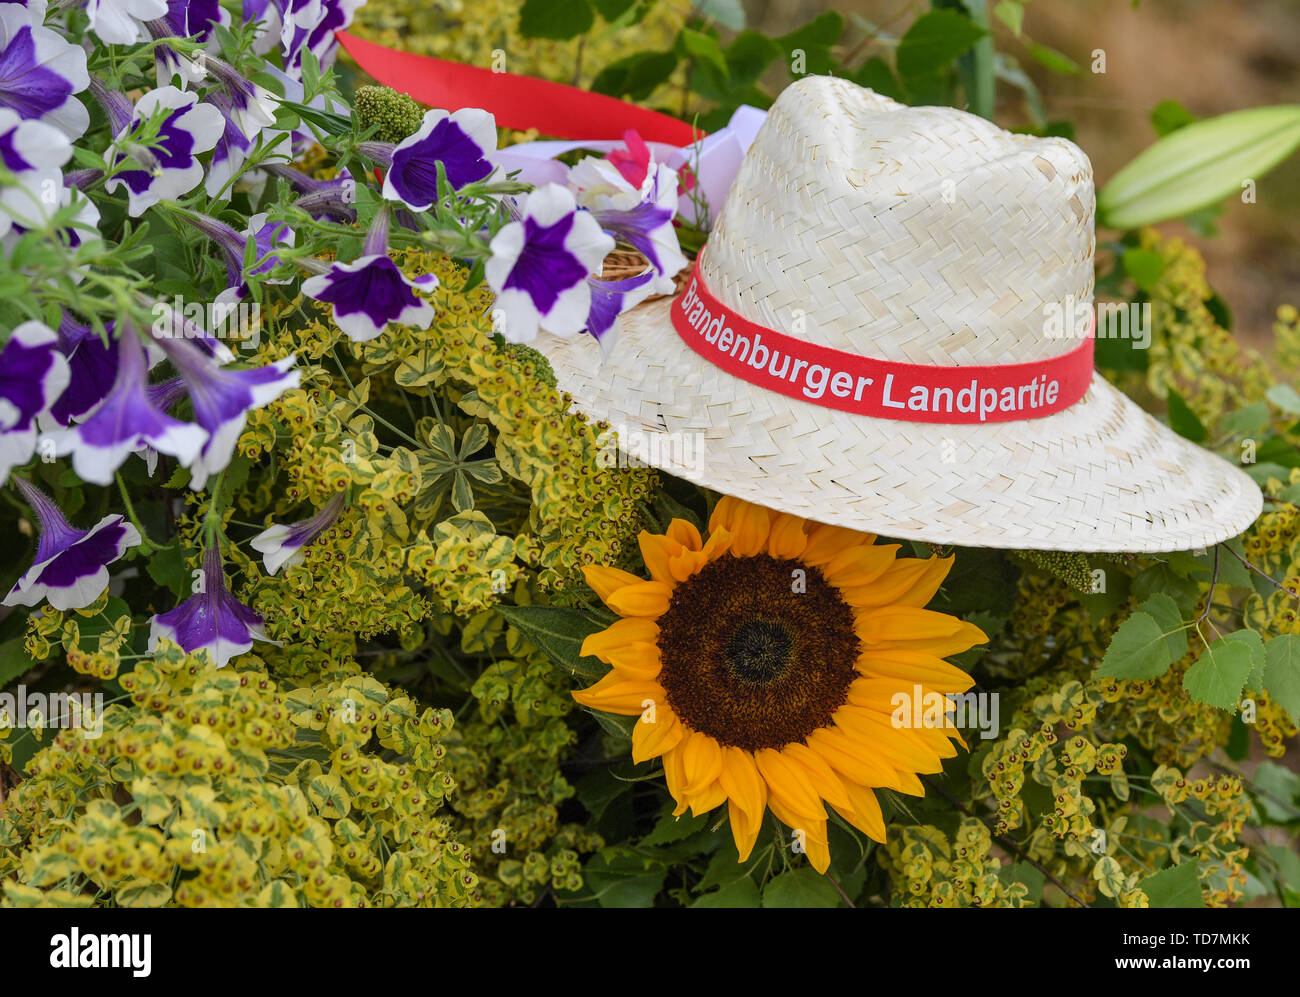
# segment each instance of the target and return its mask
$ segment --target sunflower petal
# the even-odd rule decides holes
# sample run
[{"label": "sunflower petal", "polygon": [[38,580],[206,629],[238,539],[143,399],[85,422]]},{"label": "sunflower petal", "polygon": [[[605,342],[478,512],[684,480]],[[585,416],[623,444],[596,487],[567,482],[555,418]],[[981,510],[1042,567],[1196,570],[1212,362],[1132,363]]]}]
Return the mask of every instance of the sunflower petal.
[{"label": "sunflower petal", "polygon": [[889,720],[876,713],[848,705],[840,708],[834,715],[834,722],[851,737],[862,742],[865,750],[873,751],[899,770],[928,774],[942,772],[942,763],[938,755],[922,743],[905,736],[909,732],[891,726]]},{"label": "sunflower petal", "polygon": [[909,606],[887,606],[859,613],[855,622],[855,632],[866,644],[883,649],[897,648],[930,652],[941,655],[960,653],[979,643],[986,642],[988,638],[978,627],[947,614]]},{"label": "sunflower petal", "polygon": [[672,587],[664,582],[654,581],[642,581],[638,579],[636,583],[621,587],[604,600],[609,607],[621,616],[630,617],[655,618],[667,611],[672,595]]},{"label": "sunflower petal", "polygon": [[698,551],[702,548],[703,542],[699,531],[692,523],[687,520],[675,518],[670,523],[666,532],[666,536],[688,550]]},{"label": "sunflower petal", "polygon": [[881,809],[875,793],[869,788],[845,782],[844,789],[852,805],[850,810],[836,808],[846,820],[873,840],[882,843],[886,842],[886,827]]},{"label": "sunflower petal", "polygon": [[[933,558],[924,560],[910,558],[897,561],[871,583],[844,590],[844,599],[854,608],[871,608],[889,605],[921,607],[930,601],[951,567],[952,558],[944,559]],[[917,596],[925,596],[917,601]]]},{"label": "sunflower petal", "polygon": [[769,807],[775,802],[789,812],[811,820],[825,820],[825,809],[803,770],[777,750],[765,748],[755,753],[755,762],[768,787],[769,793]]},{"label": "sunflower petal", "polygon": [[662,707],[656,711],[657,715],[655,722],[648,722],[643,719],[638,720],[634,726],[632,740],[632,756],[635,763],[640,763],[662,755],[676,747],[685,736],[685,730],[674,713],[669,709]]},{"label": "sunflower petal", "polygon": [[814,566],[821,566],[845,548],[874,544],[876,538],[873,534],[863,533],[847,528],[817,523],[810,531],[807,545],[801,557],[804,562]]},{"label": "sunflower petal", "polygon": [[620,647],[610,652],[607,659],[612,666],[628,677],[645,680],[653,680],[658,676],[662,668],[662,662],[660,650],[657,644],[645,642],[634,642]]},{"label": "sunflower petal", "polygon": [[753,819],[760,823],[767,799],[766,785],[759,773],[751,753],[734,746],[729,746],[724,749],[723,769],[718,780],[731,801]]},{"label": "sunflower petal", "polygon": [[714,508],[709,525],[711,533],[720,529],[726,529],[731,535],[731,551],[738,556],[752,556],[761,552],[768,539],[773,513],[766,508],[725,495]]},{"label": "sunflower petal", "polygon": [[572,692],[573,698],[582,705],[599,711],[624,715],[638,715],[643,712],[645,701],[661,702],[666,698],[663,689],[657,682],[630,679],[614,670],[587,689]]},{"label": "sunflower petal", "polygon": [[901,548],[899,544],[867,545],[844,549],[833,556],[822,568],[823,575],[829,583],[843,590],[849,590],[870,584],[894,564],[896,552]]},{"label": "sunflower petal", "polygon": [[683,549],[682,545],[666,536],[651,533],[643,530],[638,534],[638,541],[644,563],[653,580],[666,583],[671,586],[675,581],[670,572],[669,567],[672,558],[679,555]]},{"label": "sunflower petal", "polygon": [[768,551],[773,557],[785,559],[798,558],[807,546],[808,538],[805,530],[806,524],[802,518],[787,514],[779,514],[772,525],[767,542]]},{"label": "sunflower petal", "polygon": [[833,806],[852,806],[844,793],[842,784],[826,761],[817,753],[813,751],[804,744],[792,743],[781,749],[783,756],[803,771],[809,784],[825,802]]},{"label": "sunflower petal", "polygon": [[673,749],[665,752],[662,756],[666,786],[677,805],[673,812],[673,816],[680,816],[686,812],[689,804],[689,798],[685,791],[684,750],[685,736]]},{"label": "sunflower petal", "polygon": [[761,811],[758,818],[753,818],[737,804],[736,799],[732,798],[728,800],[729,819],[733,836],[739,856],[739,862],[744,862],[748,860],[762,826]]},{"label": "sunflower petal", "polygon": [[589,565],[582,568],[587,585],[608,605],[609,598],[613,593],[626,586],[644,582],[641,578],[624,570],[604,565]]},{"label": "sunflower petal", "polygon": [[860,740],[856,740],[837,727],[826,727],[813,731],[807,738],[808,746],[817,753],[836,771],[843,775],[847,780],[869,786],[879,786],[889,788],[902,788],[895,768],[867,751]]},{"label": "sunflower petal", "polygon": [[966,691],[974,685],[974,679],[965,672],[930,652],[899,649],[885,650],[872,649],[863,652],[856,663],[857,671],[871,678],[882,677],[920,683],[941,693],[957,693]]},{"label": "sunflower petal", "polygon": [[683,789],[688,796],[696,796],[712,786],[721,774],[723,766],[723,756],[721,747],[715,739],[699,731],[692,731],[685,740],[682,753],[685,778]]},{"label": "sunflower petal", "polygon": [[659,636],[659,628],[653,620],[640,618],[628,618],[618,620],[605,629],[589,635],[584,639],[581,649],[582,656],[594,656],[605,662],[610,663],[609,655],[618,649],[639,643],[656,643]]}]

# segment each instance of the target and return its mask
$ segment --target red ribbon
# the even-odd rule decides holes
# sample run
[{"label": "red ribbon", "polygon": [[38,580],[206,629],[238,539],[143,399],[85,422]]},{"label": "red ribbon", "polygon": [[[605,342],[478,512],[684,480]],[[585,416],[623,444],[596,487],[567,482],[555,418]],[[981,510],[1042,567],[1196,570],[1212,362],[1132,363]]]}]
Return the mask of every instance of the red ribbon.
[{"label": "red ribbon", "polygon": [[535,128],[543,135],[576,140],[611,139],[633,129],[645,140],[686,147],[705,135],[684,121],[612,97],[553,82],[390,49],[340,30],[335,35],[358,66],[380,83],[430,106],[454,111],[464,107],[482,108],[493,114],[499,126],[520,130]]},{"label": "red ribbon", "polygon": [[706,360],[733,375],[758,386],[806,402],[859,415],[914,422],[961,424],[1016,421],[1041,417],[1064,410],[1081,399],[1092,382],[1094,340],[1090,333],[1079,347],[1058,356],[1028,363],[984,366],[939,366],[908,364],[867,357],[811,343],[749,321],[728,308],[709,292],[701,277],[697,260],[689,285],[671,304],[672,323],[681,338]]}]

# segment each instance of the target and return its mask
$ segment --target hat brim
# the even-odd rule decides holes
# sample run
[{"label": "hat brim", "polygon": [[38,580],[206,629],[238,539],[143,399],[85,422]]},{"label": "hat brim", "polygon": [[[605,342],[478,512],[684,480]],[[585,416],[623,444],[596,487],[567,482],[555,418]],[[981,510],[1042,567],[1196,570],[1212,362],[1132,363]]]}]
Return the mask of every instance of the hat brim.
[{"label": "hat brim", "polygon": [[1081,402],[1045,418],[986,424],[941,424],[879,419],[842,412],[763,389],[715,367],[681,341],[669,322],[670,298],[660,298],[622,315],[619,335],[605,359],[589,337],[560,338],[547,335],[538,344],[554,368],[558,384],[587,416],[607,421],[619,435],[619,446],[632,458],[723,493],[817,521],[896,538],[962,546],[1094,552],[1151,552],[1199,549],[1240,534],[1259,516],[1263,502],[1258,486],[1237,467],[1173,433],[1097,374]]}]

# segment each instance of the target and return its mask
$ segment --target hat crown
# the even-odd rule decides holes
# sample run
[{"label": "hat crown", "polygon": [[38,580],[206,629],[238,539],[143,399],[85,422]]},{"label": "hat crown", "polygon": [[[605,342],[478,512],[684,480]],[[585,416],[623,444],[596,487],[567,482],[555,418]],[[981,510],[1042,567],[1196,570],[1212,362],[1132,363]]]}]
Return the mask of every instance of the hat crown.
[{"label": "hat crown", "polygon": [[1095,202],[1091,165],[1081,149],[1066,140],[1015,135],[967,112],[949,108],[908,107],[837,77],[808,77],[788,87],[776,101],[748,151],[700,260],[700,273],[711,293],[748,320],[823,346],[892,361],[930,365],[1022,363],[1057,356],[1079,345],[1070,333],[1086,322],[1092,306]]}]

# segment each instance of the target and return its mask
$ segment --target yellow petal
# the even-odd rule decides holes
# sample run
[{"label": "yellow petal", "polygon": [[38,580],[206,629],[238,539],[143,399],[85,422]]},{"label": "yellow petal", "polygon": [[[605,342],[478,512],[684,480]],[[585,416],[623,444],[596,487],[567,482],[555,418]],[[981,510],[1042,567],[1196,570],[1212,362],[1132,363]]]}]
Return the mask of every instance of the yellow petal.
[{"label": "yellow petal", "polygon": [[698,551],[702,548],[703,542],[699,531],[691,522],[678,518],[671,521],[665,535],[686,549]]},{"label": "yellow petal", "polygon": [[772,525],[767,542],[768,551],[773,557],[787,559],[797,558],[803,553],[808,541],[805,522],[802,518],[786,514],[779,514]]},{"label": "yellow petal", "polygon": [[781,749],[782,755],[803,771],[810,786],[825,802],[835,806],[850,806],[849,800],[843,790],[842,784],[829,765],[822,757],[804,744],[792,743]]},{"label": "yellow petal", "polygon": [[581,648],[581,654],[585,656],[594,656],[608,663],[610,654],[618,649],[639,643],[656,643],[659,636],[659,628],[654,621],[647,619],[630,618],[617,621],[604,630],[592,634],[585,638]]},{"label": "yellow petal", "polygon": [[656,618],[668,610],[673,588],[665,582],[639,580],[634,584],[630,584],[620,588],[604,600],[609,607],[621,616],[630,617]]},{"label": "yellow petal", "polygon": [[749,858],[762,825],[761,810],[758,819],[752,818],[738,805],[734,798],[728,800],[729,819],[733,836],[739,856],[739,861],[744,862]]},{"label": "yellow petal", "polygon": [[748,752],[735,746],[729,746],[724,749],[723,768],[718,780],[732,802],[752,818],[756,818],[760,822],[766,803],[767,795],[766,786],[758,771],[752,755]]},{"label": "yellow petal", "polygon": [[718,782],[714,782],[701,792],[690,795],[689,800],[690,809],[693,816],[697,816],[706,813],[727,802],[726,794]]},{"label": "yellow petal", "polygon": [[886,828],[881,808],[874,792],[869,788],[846,783],[844,787],[852,805],[850,810],[840,809],[841,815],[853,825],[873,840],[882,843],[886,842]]},{"label": "yellow petal", "polygon": [[615,670],[587,689],[573,692],[573,698],[580,704],[599,711],[625,715],[640,715],[646,707],[642,704],[648,700],[658,704],[665,702],[665,694],[658,682],[629,679]]},{"label": "yellow petal", "polygon": [[620,647],[610,652],[607,659],[612,666],[630,678],[652,680],[658,676],[662,668],[662,662],[659,647],[650,643],[634,642]]},{"label": "yellow petal", "polygon": [[781,752],[766,747],[755,754],[755,762],[768,787],[770,807],[774,801],[787,811],[809,820],[825,819],[825,810],[820,799],[810,785],[804,771],[782,756]]},{"label": "yellow petal", "polygon": [[879,786],[889,788],[901,788],[901,784],[895,769],[886,762],[872,755],[862,744],[837,727],[826,727],[812,732],[807,739],[808,746],[816,752],[836,771],[845,776],[846,780],[869,786]]},{"label": "yellow petal", "polygon": [[942,771],[942,764],[938,756],[925,745],[907,737],[908,731],[892,727],[889,720],[879,714],[849,705],[840,708],[834,715],[834,723],[863,745],[863,750],[873,752],[900,770],[928,774]]},{"label": "yellow petal", "polygon": [[675,714],[664,705],[656,709],[655,722],[648,722],[644,719],[638,719],[633,728],[632,745],[632,755],[634,762],[639,763],[652,759],[672,750],[685,737],[685,731]]},{"label": "yellow petal", "polygon": [[950,615],[908,606],[888,606],[859,613],[855,621],[855,632],[866,644],[883,649],[897,648],[930,652],[941,656],[959,653],[988,640],[987,636],[977,627]]},{"label": "yellow petal", "polygon": [[603,565],[589,565],[582,568],[587,585],[607,604],[611,595],[623,587],[644,581],[639,577],[621,569]]},{"label": "yellow petal", "polygon": [[892,544],[888,545],[867,545],[854,547],[843,550],[833,556],[821,570],[829,583],[841,589],[848,590],[869,584],[886,571],[895,562],[895,554],[901,545]]},{"label": "yellow petal", "polygon": [[653,580],[673,585],[675,581],[669,570],[671,559],[679,555],[684,548],[681,544],[666,536],[654,534],[642,530],[638,536],[638,540],[644,563]]},{"label": "yellow petal", "polygon": [[722,772],[722,749],[715,739],[699,731],[692,731],[688,736],[683,747],[683,762],[685,778],[683,790],[689,797],[701,793],[713,785]]},{"label": "yellow petal", "polygon": [[872,650],[862,652],[856,664],[857,670],[868,677],[885,677],[920,683],[941,693],[958,693],[966,691],[974,685],[974,679],[962,670],[930,652],[898,649],[888,650]]},{"label": "yellow petal", "polygon": [[863,533],[847,528],[822,524],[815,524],[810,531],[807,545],[801,557],[804,562],[816,566],[824,565],[845,548],[873,544],[877,538],[872,534]]},{"label": "yellow petal", "polygon": [[[917,607],[923,606],[932,598],[951,566],[952,558],[944,559],[933,558],[926,560],[908,558],[898,561],[871,583],[843,591],[844,598],[852,606],[859,608],[870,608],[889,605],[899,605]],[[920,601],[915,601],[919,595],[925,595]]]},{"label": "yellow petal", "polygon": [[685,736],[673,749],[664,753],[662,757],[664,768],[666,786],[677,804],[673,812],[674,816],[680,816],[685,813],[688,807],[688,797],[684,789],[686,779],[683,764],[684,751],[683,747]]},{"label": "yellow petal", "polygon": [[766,508],[725,495],[717,504],[710,519],[710,532],[725,530],[731,535],[731,552],[738,556],[751,556],[761,552],[768,539],[773,513]]}]

